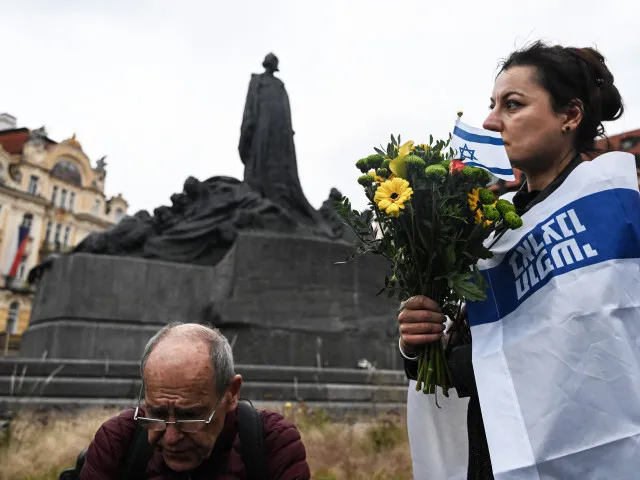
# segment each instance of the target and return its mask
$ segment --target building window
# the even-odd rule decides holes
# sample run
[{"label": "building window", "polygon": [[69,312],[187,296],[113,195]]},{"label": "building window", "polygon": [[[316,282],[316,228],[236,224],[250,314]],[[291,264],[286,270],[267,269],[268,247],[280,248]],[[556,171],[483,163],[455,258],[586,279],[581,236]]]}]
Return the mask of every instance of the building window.
[{"label": "building window", "polygon": [[45,243],[47,243],[48,244],[50,242],[51,232],[53,226],[52,221],[48,221],[46,229],[45,238]]},{"label": "building window", "polygon": [[74,211],[75,197],[75,192],[70,192],[69,197],[69,211],[73,212]]},{"label": "building window", "polygon": [[93,210],[93,214],[94,214],[98,215],[100,211],[101,203],[97,198],[94,203]]},{"label": "building window", "polygon": [[61,228],[62,228],[61,224],[57,224],[56,226],[54,238],[54,243],[56,244],[56,248],[59,245],[60,241]]},{"label": "building window", "polygon": [[66,208],[67,191],[66,189],[62,189],[61,192],[60,203],[60,207],[62,208]]},{"label": "building window", "polygon": [[23,219],[21,225],[23,227],[30,230],[31,226],[33,222],[33,215],[29,213],[25,213],[27,214],[24,214]]},{"label": "building window", "polygon": [[115,211],[115,219],[116,223],[120,221],[123,218],[124,214],[124,210],[121,208],[117,208]]},{"label": "building window", "polygon": [[54,185],[52,191],[52,196],[51,201],[54,206],[56,205],[57,198],[58,192],[58,187]]},{"label": "building window", "polygon": [[71,228],[72,227],[68,226],[65,229],[65,231],[63,241],[63,246],[66,247],[69,245],[69,240]]},{"label": "building window", "polygon": [[20,305],[17,301],[11,303],[8,313],[6,327],[6,332],[11,335],[17,334],[18,328],[18,321]]},{"label": "building window", "polygon": [[31,176],[30,179],[28,187],[28,193],[33,195],[37,195],[38,194],[38,190],[39,178],[36,176]]},{"label": "building window", "polygon": [[79,168],[74,161],[67,159],[61,159],[54,167],[51,171],[51,175],[54,177],[80,187],[82,186],[82,177]]}]

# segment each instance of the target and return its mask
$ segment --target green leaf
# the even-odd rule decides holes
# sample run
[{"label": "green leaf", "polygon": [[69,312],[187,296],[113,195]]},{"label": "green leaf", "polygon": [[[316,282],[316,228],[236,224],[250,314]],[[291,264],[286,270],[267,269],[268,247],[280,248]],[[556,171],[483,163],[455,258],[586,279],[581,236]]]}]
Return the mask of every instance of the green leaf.
[{"label": "green leaf", "polygon": [[379,154],[384,156],[386,153],[382,150],[375,147],[374,148],[375,152]]},{"label": "green leaf", "polygon": [[455,243],[450,243],[447,247],[445,252],[447,265],[449,269],[454,267],[456,260],[456,258]]},{"label": "green leaf", "polygon": [[450,288],[452,288],[459,299],[465,299],[469,301],[480,301],[488,299],[485,292],[477,285],[471,281],[474,275],[467,273],[454,273],[447,276],[449,282]]},{"label": "green leaf", "polygon": [[337,265],[345,264],[351,261],[355,258],[356,254],[352,252],[353,253],[348,254],[344,261],[338,261],[333,264]]},{"label": "green leaf", "polygon": [[387,147],[387,156],[390,158],[394,158],[393,154],[394,152],[394,146],[391,142]]},{"label": "green leaf", "polygon": [[430,135],[429,140],[429,145],[431,146],[433,143],[433,135]]}]

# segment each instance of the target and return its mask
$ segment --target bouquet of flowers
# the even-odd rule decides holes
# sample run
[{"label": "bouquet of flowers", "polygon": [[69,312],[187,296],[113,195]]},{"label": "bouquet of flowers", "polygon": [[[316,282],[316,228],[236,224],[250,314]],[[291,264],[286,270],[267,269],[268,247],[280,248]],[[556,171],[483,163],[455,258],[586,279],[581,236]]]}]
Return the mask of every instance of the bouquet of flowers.
[{"label": "bouquet of flowers", "polygon": [[[353,209],[348,198],[344,197],[337,204],[338,213],[353,230],[358,238],[355,254],[371,253],[384,256],[389,262],[390,269],[379,294],[387,291],[389,297],[397,297],[401,302],[415,295],[425,295],[435,300],[450,319],[458,319],[463,302],[485,300],[487,285],[477,267],[478,260],[492,257],[490,249],[485,246],[485,241],[492,233],[521,227],[522,221],[509,201],[496,199],[493,192],[484,188],[491,180],[490,174],[483,169],[465,165],[462,161],[454,159],[455,151],[450,147],[451,135],[447,141],[429,139],[429,144],[414,145],[413,140],[402,144],[400,137],[392,136],[387,148],[375,148],[375,153],[357,161],[356,166],[362,173],[358,180],[364,189],[373,221],[367,222],[361,213]],[[436,386],[440,386],[446,397],[452,384],[444,353],[444,344],[440,342],[424,348],[419,357],[417,388],[427,394],[436,394]]]}]

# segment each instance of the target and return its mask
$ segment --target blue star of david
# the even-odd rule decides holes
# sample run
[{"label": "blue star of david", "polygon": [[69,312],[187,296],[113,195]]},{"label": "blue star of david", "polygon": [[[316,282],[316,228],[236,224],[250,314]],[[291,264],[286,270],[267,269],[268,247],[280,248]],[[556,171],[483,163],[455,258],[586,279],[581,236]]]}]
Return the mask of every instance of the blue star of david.
[{"label": "blue star of david", "polygon": [[465,144],[464,147],[460,148],[460,152],[461,160],[467,160],[465,159],[474,160],[478,160],[475,156],[475,150],[472,150],[468,148],[467,144]]}]

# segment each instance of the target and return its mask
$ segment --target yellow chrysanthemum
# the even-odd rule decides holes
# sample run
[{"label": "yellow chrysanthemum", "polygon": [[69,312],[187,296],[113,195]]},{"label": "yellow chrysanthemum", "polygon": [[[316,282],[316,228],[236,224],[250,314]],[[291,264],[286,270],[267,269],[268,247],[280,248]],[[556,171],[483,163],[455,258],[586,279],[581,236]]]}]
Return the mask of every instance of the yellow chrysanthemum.
[{"label": "yellow chrysanthemum", "polygon": [[404,203],[410,199],[413,193],[413,189],[409,186],[409,182],[401,178],[397,177],[386,181],[379,186],[375,193],[374,200],[381,211],[393,216],[398,217],[401,209],[404,209]]},{"label": "yellow chrysanthemum", "polygon": [[396,176],[401,178],[405,178],[407,176],[405,158],[411,153],[414,142],[413,141],[409,141],[404,144],[398,148],[398,153],[396,157],[390,162],[389,167],[392,173]]},{"label": "yellow chrysanthemum", "polygon": [[469,193],[468,194],[468,203],[470,207],[472,210],[476,210],[477,207],[479,202],[479,189],[474,189]]},{"label": "yellow chrysanthemum", "polygon": [[[479,189],[474,189],[467,195],[468,199],[468,203],[474,215],[474,220],[476,224],[482,223],[483,217],[482,210],[477,207],[480,201],[479,196]],[[487,221],[485,221],[485,226],[487,226]]]},{"label": "yellow chrysanthemum", "polygon": [[[473,189],[467,196],[469,205],[474,214],[474,220],[477,225],[483,221],[483,215],[482,211],[478,206],[479,202],[480,204],[479,191],[481,189]],[[484,220],[484,226],[486,227],[491,225],[493,223],[489,220]],[[497,203],[497,201],[492,204],[494,207]]]}]

